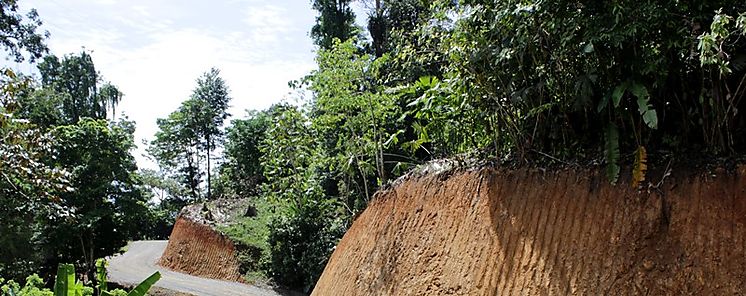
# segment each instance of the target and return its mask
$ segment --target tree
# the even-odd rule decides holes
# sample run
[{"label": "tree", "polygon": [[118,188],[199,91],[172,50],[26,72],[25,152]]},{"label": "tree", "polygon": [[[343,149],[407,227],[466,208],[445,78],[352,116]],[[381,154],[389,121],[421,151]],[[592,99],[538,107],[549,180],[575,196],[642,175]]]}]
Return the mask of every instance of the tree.
[{"label": "tree", "polygon": [[0,35],[0,43],[18,63],[24,61],[23,48],[29,55],[30,62],[33,62],[47,52],[48,49],[43,40],[49,37],[49,32],[37,32],[42,23],[35,9],[31,9],[26,15],[28,22],[25,22],[23,16],[17,12],[18,8],[17,0],[0,0],[0,7],[1,11],[0,16],[0,31],[3,31]]},{"label": "tree", "polygon": [[230,100],[228,88],[223,79],[219,77],[219,70],[213,68],[198,78],[197,85],[190,98],[182,103],[180,107],[165,119],[158,119],[159,130],[148,149],[150,154],[156,159],[161,167],[175,175],[190,188],[192,197],[195,201],[201,196],[199,187],[202,181],[202,175],[200,167],[202,166],[201,156],[203,152],[207,161],[206,173],[207,177],[207,198],[211,199],[211,169],[212,151],[223,142],[224,134],[222,127],[226,118],[230,115],[227,111]]},{"label": "tree", "polygon": [[60,93],[48,87],[43,87],[30,90],[29,94],[21,95],[18,100],[19,106],[17,114],[22,118],[28,119],[32,123],[43,129],[48,129],[55,126],[63,124],[65,121],[62,111],[62,104],[67,98],[67,94]]},{"label": "tree", "polygon": [[130,152],[134,147],[133,133],[135,124],[126,120],[112,123],[105,120],[84,118],[76,124],[56,127],[52,132],[57,141],[54,164],[71,172],[70,183],[75,190],[60,195],[63,204],[73,210],[70,217],[53,220],[48,238],[57,244],[58,262],[74,259],[80,260],[89,272],[93,272],[95,260],[114,253],[126,244],[127,240],[138,236],[140,216],[148,214],[145,197],[139,189],[134,158]]},{"label": "tree", "polygon": [[199,186],[202,179],[200,168],[200,164],[198,146],[199,142],[198,132],[198,128],[194,121],[195,116],[192,116],[192,109],[202,109],[198,106],[193,106],[200,102],[189,99],[183,103],[178,110],[173,112],[166,118],[158,119],[157,123],[159,130],[155,135],[155,139],[152,141],[147,149],[148,153],[154,158],[160,167],[171,176],[187,186],[190,192],[191,200],[196,201],[201,197]]},{"label": "tree", "polygon": [[197,81],[197,88],[193,91],[192,100],[198,101],[192,105],[198,107],[192,111],[191,115],[195,119],[199,134],[202,138],[201,143],[204,147],[205,153],[207,160],[207,198],[211,199],[212,195],[211,188],[212,184],[211,179],[211,154],[218,144],[222,143],[224,136],[222,129],[225,119],[231,115],[227,111],[230,100],[228,87],[225,82],[220,76],[220,70],[213,68],[202,75]]},{"label": "tree", "polygon": [[167,239],[170,234],[177,217],[182,208],[190,202],[188,190],[185,186],[161,172],[148,169],[143,169],[137,172],[137,176],[141,183],[141,190],[148,201],[148,212],[140,221],[141,237],[145,239]]},{"label": "tree", "polygon": [[6,70],[1,73],[0,88],[0,205],[0,234],[0,277],[5,276],[15,278],[35,271],[45,263],[53,249],[45,243],[42,233],[47,225],[47,219],[63,217],[71,210],[60,201],[60,194],[70,190],[68,179],[68,171],[45,162],[54,152],[55,141],[49,134],[18,116],[19,105],[16,99],[16,93],[25,91],[30,82],[26,78],[16,76],[11,70]]},{"label": "tree", "polygon": [[316,19],[316,23],[311,30],[311,36],[315,43],[322,48],[329,49],[332,47],[334,38],[345,41],[357,35],[358,31],[354,24],[355,16],[350,6],[351,0],[312,0],[312,7],[320,13]]},{"label": "tree", "polygon": [[67,55],[61,60],[53,55],[46,56],[38,66],[43,87],[52,89],[63,96],[62,110],[66,123],[75,123],[83,117],[98,119],[106,119],[110,109],[114,113],[116,105],[121,101],[123,95],[112,83],[101,83],[101,79],[95,68],[91,55],[84,51],[77,55]]},{"label": "tree", "polygon": [[394,135],[396,131],[387,129],[387,124],[394,122],[401,114],[394,97],[383,93],[370,81],[371,73],[377,71],[379,64],[372,62],[370,55],[357,55],[357,49],[351,41],[341,43],[337,42],[330,50],[320,50],[316,59],[320,69],[311,73],[307,78],[310,83],[309,89],[315,93],[311,122],[323,141],[324,149],[331,157],[329,164],[330,169],[341,177],[348,204],[353,205],[360,202],[356,198],[361,197],[363,204],[367,202],[374,192],[372,187],[378,184],[385,184],[389,176],[384,151],[384,143]]},{"label": "tree", "polygon": [[384,53],[389,52],[392,46],[391,42],[393,37],[402,38],[409,35],[414,31],[423,23],[429,19],[431,11],[431,1],[417,0],[375,0],[373,5],[368,4],[369,8],[368,21],[368,29],[372,39],[372,46],[376,57],[381,57]]},{"label": "tree", "polygon": [[264,172],[267,181],[262,187],[263,195],[273,206],[273,217],[269,226],[270,232],[268,240],[271,258],[270,273],[281,284],[310,291],[321,273],[337,241],[344,232],[345,216],[337,213],[344,213],[335,197],[326,194],[322,184],[325,178],[322,167],[328,158],[316,142],[317,136],[308,124],[308,118],[298,107],[281,105],[274,108],[271,119],[271,123],[261,147]]},{"label": "tree", "polygon": [[260,150],[260,145],[264,142],[266,133],[270,125],[271,109],[267,111],[249,111],[246,119],[241,119],[233,120],[231,126],[227,130],[227,139],[225,147],[225,152],[226,162],[222,168],[222,174],[227,175],[227,179],[233,192],[239,197],[248,197],[259,193],[259,186],[264,180],[260,158],[261,159],[262,154]]}]

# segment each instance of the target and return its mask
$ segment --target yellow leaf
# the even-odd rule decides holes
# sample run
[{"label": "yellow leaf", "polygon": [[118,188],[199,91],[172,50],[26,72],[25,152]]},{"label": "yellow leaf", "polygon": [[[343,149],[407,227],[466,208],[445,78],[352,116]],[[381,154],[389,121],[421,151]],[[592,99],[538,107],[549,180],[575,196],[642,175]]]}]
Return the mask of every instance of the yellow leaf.
[{"label": "yellow leaf", "polygon": [[633,173],[632,187],[637,188],[641,182],[645,180],[645,176],[647,169],[647,155],[646,150],[644,146],[639,146],[635,153],[635,160],[634,164]]}]

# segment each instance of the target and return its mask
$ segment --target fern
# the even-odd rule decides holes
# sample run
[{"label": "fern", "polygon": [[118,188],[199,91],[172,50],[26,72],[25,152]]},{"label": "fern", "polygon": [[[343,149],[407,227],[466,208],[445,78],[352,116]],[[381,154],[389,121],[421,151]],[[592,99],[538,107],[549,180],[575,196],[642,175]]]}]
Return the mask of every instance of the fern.
[{"label": "fern", "polygon": [[634,164],[633,173],[632,187],[637,188],[641,182],[645,180],[645,177],[647,169],[647,154],[646,150],[644,146],[639,146],[635,153],[635,160]]},{"label": "fern", "polygon": [[613,123],[609,123],[609,124],[606,130],[605,156],[607,164],[606,171],[606,176],[611,184],[616,184],[619,175],[620,169],[619,164],[618,164],[620,155],[619,148],[619,140],[618,129]]}]

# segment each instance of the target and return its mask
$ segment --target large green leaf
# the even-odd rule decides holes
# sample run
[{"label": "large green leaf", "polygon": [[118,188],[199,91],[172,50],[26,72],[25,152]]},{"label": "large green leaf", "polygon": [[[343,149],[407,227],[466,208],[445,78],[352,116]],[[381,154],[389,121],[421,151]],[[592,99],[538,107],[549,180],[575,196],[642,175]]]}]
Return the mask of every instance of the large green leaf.
[{"label": "large green leaf", "polygon": [[161,278],[161,274],[157,271],[154,273],[142,282],[136,286],[133,290],[128,293],[128,296],[142,296],[146,295],[146,294],[153,284],[154,284]]},{"label": "large green leaf", "polygon": [[96,276],[98,284],[99,293],[102,293],[108,290],[107,281],[107,271],[106,271],[108,263],[105,259],[101,258],[96,260]]},{"label": "large green leaf", "polygon": [[76,296],[75,275],[75,270],[73,264],[59,264],[55,282],[54,291],[54,296]]},{"label": "large green leaf", "polygon": [[646,124],[647,125],[651,128],[653,129],[657,129],[658,122],[657,113],[654,109],[650,109],[649,110],[644,113],[646,114],[643,114],[643,119]]},{"label": "large green leaf", "polygon": [[622,97],[627,88],[627,83],[624,83],[620,85],[614,88],[614,89],[611,96],[614,107],[618,107],[620,103]]},{"label": "large green leaf", "polygon": [[619,146],[619,140],[618,129],[613,123],[609,123],[606,129],[605,157],[607,162],[606,173],[607,178],[612,184],[616,184],[619,175],[620,169],[618,162],[620,157]]},{"label": "large green leaf", "polygon": [[638,110],[644,121],[647,126],[653,129],[657,129],[658,120],[657,117],[657,113],[649,102],[649,97],[647,91],[643,89],[633,93],[637,98]]},{"label": "large green leaf", "polygon": [[647,88],[643,85],[636,82],[633,82],[630,87],[630,91],[635,97],[640,98],[648,98],[649,94]]}]

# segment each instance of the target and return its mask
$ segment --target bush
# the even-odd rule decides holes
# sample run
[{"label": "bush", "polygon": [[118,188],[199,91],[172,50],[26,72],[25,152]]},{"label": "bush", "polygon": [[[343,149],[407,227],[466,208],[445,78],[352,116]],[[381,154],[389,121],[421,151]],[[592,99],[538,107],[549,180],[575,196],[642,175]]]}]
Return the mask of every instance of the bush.
[{"label": "bush", "polygon": [[7,295],[28,296],[51,296],[55,294],[51,290],[44,288],[44,283],[42,279],[36,274],[32,274],[26,278],[26,283],[22,289],[19,284],[11,280],[4,283],[4,279],[0,278],[0,292],[3,296]]},{"label": "bush", "polygon": [[115,289],[108,292],[112,295],[110,296],[127,296],[128,294],[128,292],[124,290],[120,289]]},{"label": "bush", "polygon": [[297,208],[290,208],[286,214],[277,216],[271,221],[269,241],[271,253],[271,274],[276,281],[291,288],[302,289],[306,292],[311,291],[322,272],[336,244],[345,231],[342,223],[332,217],[328,205],[310,201]]}]

